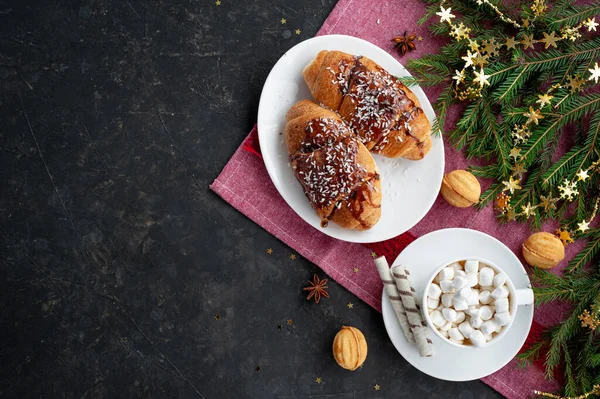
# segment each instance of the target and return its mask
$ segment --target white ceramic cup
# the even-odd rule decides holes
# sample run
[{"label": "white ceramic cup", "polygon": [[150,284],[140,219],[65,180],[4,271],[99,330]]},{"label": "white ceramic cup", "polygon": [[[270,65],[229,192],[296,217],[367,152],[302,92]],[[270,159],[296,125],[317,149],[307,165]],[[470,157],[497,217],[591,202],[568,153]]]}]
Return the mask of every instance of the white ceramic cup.
[{"label": "white ceramic cup", "polygon": [[427,293],[430,285],[441,270],[446,267],[456,262],[468,260],[477,260],[480,264],[480,270],[482,263],[492,268],[497,273],[504,272],[503,269],[492,262],[478,257],[468,257],[446,262],[437,268],[426,283],[421,302],[421,310],[424,318],[429,328],[433,330],[435,334],[445,342],[456,347],[463,348],[472,348],[477,349],[489,346],[500,340],[507,332],[515,320],[518,307],[522,305],[529,305],[534,303],[534,295],[532,290],[528,288],[516,290],[509,276],[505,273],[507,277],[505,285],[509,288],[509,311],[511,316],[511,320],[509,324],[503,327],[502,331],[492,339],[481,346],[477,347],[473,345],[465,345],[456,343],[443,336],[433,323],[430,317],[427,305]]}]

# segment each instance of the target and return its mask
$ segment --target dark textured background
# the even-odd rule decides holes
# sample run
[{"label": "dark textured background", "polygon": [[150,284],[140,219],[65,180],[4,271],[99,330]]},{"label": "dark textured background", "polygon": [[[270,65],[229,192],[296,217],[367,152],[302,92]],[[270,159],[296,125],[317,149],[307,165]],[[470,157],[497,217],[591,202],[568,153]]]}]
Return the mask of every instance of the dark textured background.
[{"label": "dark textured background", "polygon": [[[207,189],[254,123],[261,86],[274,62],[291,46],[314,35],[336,1],[330,0],[236,2],[226,0],[218,7],[211,1],[20,1],[0,1],[0,397],[39,398],[199,397],[204,398],[364,398],[377,397],[446,398],[496,398],[500,396],[480,382],[448,383],[430,378],[409,366],[389,343],[380,315],[330,280],[330,298],[317,305],[304,299],[302,287],[318,268],[302,259],[288,259],[292,252]],[[329,347],[338,328],[346,323],[363,329],[369,343],[369,356],[363,369],[351,373],[336,366]]]}]

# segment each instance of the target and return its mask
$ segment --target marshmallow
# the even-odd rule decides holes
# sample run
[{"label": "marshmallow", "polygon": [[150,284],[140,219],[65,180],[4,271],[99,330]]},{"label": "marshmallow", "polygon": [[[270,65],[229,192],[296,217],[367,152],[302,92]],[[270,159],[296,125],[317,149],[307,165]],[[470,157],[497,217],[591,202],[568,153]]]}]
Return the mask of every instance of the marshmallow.
[{"label": "marshmallow", "polygon": [[483,320],[479,317],[471,317],[470,322],[471,326],[476,329],[478,329],[482,326],[483,322]]},{"label": "marshmallow", "polygon": [[455,321],[454,320],[454,324],[460,324],[465,320],[466,316],[464,312],[460,311],[457,312],[457,317]]},{"label": "marshmallow", "polygon": [[472,293],[472,289],[469,287],[464,287],[460,289],[454,294],[455,298],[455,299],[468,300]]},{"label": "marshmallow", "polygon": [[452,294],[443,294],[441,297],[441,301],[444,306],[449,308],[453,306],[453,300],[454,298]]},{"label": "marshmallow", "polygon": [[491,286],[493,283],[494,274],[495,274],[493,269],[489,267],[485,267],[480,270],[479,277],[479,284],[482,286]]},{"label": "marshmallow", "polygon": [[469,336],[469,338],[473,344],[474,345],[479,347],[485,345],[486,341],[487,342],[482,332],[478,330],[473,330]]},{"label": "marshmallow", "polygon": [[507,287],[503,285],[495,289],[491,292],[491,296],[495,299],[503,298],[507,298],[509,294],[509,291]]},{"label": "marshmallow", "polygon": [[487,334],[489,335],[484,334],[484,336],[487,342],[491,341],[493,339],[493,335],[491,334]]},{"label": "marshmallow", "polygon": [[449,337],[454,340],[463,342],[462,341],[464,340],[464,336],[460,331],[458,328],[452,328],[448,330]]},{"label": "marshmallow", "polygon": [[467,300],[467,304],[470,306],[475,306],[479,305],[478,292],[475,291],[477,290],[473,290],[471,293],[471,294]]},{"label": "marshmallow", "polygon": [[483,323],[481,327],[481,332],[485,335],[490,335],[495,332],[498,325],[496,321],[494,320],[488,320]]},{"label": "marshmallow", "polygon": [[454,298],[453,303],[454,301],[454,309],[457,311],[467,310],[468,308],[468,306],[467,301],[459,298]]},{"label": "marshmallow", "polygon": [[468,337],[474,329],[472,327],[469,322],[465,321],[458,326],[459,331],[466,337]]},{"label": "marshmallow", "polygon": [[429,286],[427,295],[429,298],[438,299],[440,298],[442,292],[440,286],[436,284],[433,283]]},{"label": "marshmallow", "polygon": [[445,267],[439,272],[440,280],[451,280],[454,278],[455,270],[453,267]]},{"label": "marshmallow", "polygon": [[480,283],[480,288],[479,286],[480,291],[487,291],[491,293],[495,288],[492,284],[492,286],[482,286]]},{"label": "marshmallow", "polygon": [[470,307],[469,308],[466,312],[470,316],[476,318],[480,318],[481,316],[481,309],[474,306]]},{"label": "marshmallow", "polygon": [[485,321],[490,320],[492,317],[494,313],[494,308],[490,306],[483,306],[480,308],[481,314],[480,312],[480,317]]},{"label": "marshmallow", "polygon": [[455,273],[455,278],[458,277],[463,277],[467,274],[462,270],[456,270]]},{"label": "marshmallow", "polygon": [[439,328],[443,331],[448,331],[451,327],[452,329],[452,322],[449,321],[441,327]]},{"label": "marshmallow", "polygon": [[475,260],[465,261],[465,266],[464,268],[466,273],[468,274],[477,273],[479,269],[479,262]]},{"label": "marshmallow", "polygon": [[463,343],[463,341],[459,341],[452,338],[449,338],[450,341],[460,345],[464,344]]},{"label": "marshmallow", "polygon": [[445,319],[450,322],[454,322],[455,321],[457,317],[457,313],[454,309],[450,308],[446,308],[442,310],[442,314]]},{"label": "marshmallow", "polygon": [[436,310],[430,314],[430,316],[431,320],[434,325],[438,327],[442,327],[447,322],[440,311]]},{"label": "marshmallow", "polygon": [[508,298],[500,298],[495,301],[495,307],[496,311],[500,313],[507,312],[509,309],[509,302]]},{"label": "marshmallow", "polygon": [[457,262],[455,262],[450,265],[447,267],[452,267],[455,271],[462,270],[462,266]]},{"label": "marshmallow", "polygon": [[476,273],[472,273],[474,274],[467,274],[466,277],[467,281],[467,285],[470,287],[474,287],[474,286],[478,285],[479,281],[478,274]]},{"label": "marshmallow", "polygon": [[493,300],[493,298],[491,296],[490,291],[484,290],[485,291],[480,291],[478,298],[480,303],[484,305],[486,305],[492,302]]},{"label": "marshmallow", "polygon": [[499,334],[500,333],[502,332],[503,328],[503,327],[499,325],[498,324],[495,332]]},{"label": "marshmallow", "polygon": [[437,299],[429,298],[428,296],[427,301],[427,307],[431,309],[436,309],[439,305],[439,300]]},{"label": "marshmallow", "polygon": [[455,291],[455,289],[451,280],[445,280],[440,282],[440,286],[443,293],[454,293]]},{"label": "marshmallow", "polygon": [[501,313],[497,313],[493,316],[498,325],[502,326],[502,327],[507,325],[509,324],[511,320],[511,316],[509,312],[499,312]]},{"label": "marshmallow", "polygon": [[439,306],[434,310],[437,310],[441,312],[444,308],[444,305],[440,303]]},{"label": "marshmallow", "polygon": [[466,278],[460,276],[456,276],[453,281],[453,285],[456,290],[459,290],[467,286],[468,284],[468,282]]},{"label": "marshmallow", "polygon": [[502,272],[494,276],[493,280],[493,284],[496,288],[501,286],[505,284],[507,279],[506,273]]}]

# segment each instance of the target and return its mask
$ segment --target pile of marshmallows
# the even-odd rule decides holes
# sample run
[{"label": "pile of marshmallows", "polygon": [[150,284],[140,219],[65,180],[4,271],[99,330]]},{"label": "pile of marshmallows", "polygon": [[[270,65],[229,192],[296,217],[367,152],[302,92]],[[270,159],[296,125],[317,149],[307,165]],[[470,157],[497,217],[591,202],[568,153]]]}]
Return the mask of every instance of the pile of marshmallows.
[{"label": "pile of marshmallows", "polygon": [[509,311],[509,288],[505,285],[507,277],[503,272],[497,273],[492,268],[482,264],[475,260],[466,260],[464,264],[464,269],[458,261],[441,270],[429,287],[427,293],[427,306],[431,321],[443,336],[458,344],[468,345],[469,341],[475,346],[482,346],[495,337],[512,320]]}]

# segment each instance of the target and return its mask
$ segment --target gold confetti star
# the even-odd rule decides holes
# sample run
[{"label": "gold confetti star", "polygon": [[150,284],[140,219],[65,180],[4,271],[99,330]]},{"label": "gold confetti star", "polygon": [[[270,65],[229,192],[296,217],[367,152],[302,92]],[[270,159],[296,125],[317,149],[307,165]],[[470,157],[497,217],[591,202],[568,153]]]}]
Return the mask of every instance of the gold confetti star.
[{"label": "gold confetti star", "polygon": [[322,379],[321,377],[317,377],[315,380],[315,381],[317,384],[321,384],[322,383]]},{"label": "gold confetti star", "polygon": [[285,18],[281,18],[280,23],[281,21],[282,26],[284,24],[286,24],[287,20]]},{"label": "gold confetti star", "polygon": [[496,206],[499,210],[504,211],[508,209],[509,208],[509,204],[511,197],[502,192],[497,196],[496,201]]},{"label": "gold confetti star", "polygon": [[273,249],[272,248],[268,248],[266,251],[267,254],[270,255],[273,253]]},{"label": "gold confetti star", "polygon": [[300,29],[296,29],[295,32],[296,35],[300,35],[301,34],[301,30]]},{"label": "gold confetti star", "polygon": [[514,37],[507,37],[505,43],[505,47],[506,45],[507,49],[515,49],[518,42]]},{"label": "gold confetti star", "polygon": [[524,164],[516,163],[511,169],[513,173],[514,176],[520,179],[526,171],[526,170],[523,165]]},{"label": "gold confetti star", "polygon": [[215,2],[216,6],[220,6],[221,5],[221,1],[219,0],[218,0]]},{"label": "gold confetti star", "polygon": [[359,271],[359,269],[360,268],[357,267],[353,268],[353,272],[356,273],[360,272]]},{"label": "gold confetti star", "polygon": [[467,55],[463,57],[461,57],[466,63],[464,67],[464,68],[468,68],[468,67],[473,65],[475,56],[479,53],[475,52],[476,53],[470,53],[472,52],[468,50],[467,53]]},{"label": "gold confetti star", "polygon": [[545,49],[547,49],[552,46],[552,47],[557,48],[557,46],[556,42],[559,38],[555,36],[555,32],[551,32],[551,34],[549,34],[545,32],[543,32],[544,38],[539,40],[540,42],[544,43],[545,47]]},{"label": "gold confetti star", "polygon": [[470,33],[471,29],[467,27],[461,22],[455,29],[456,37],[458,40],[463,39],[469,39],[469,35],[468,34]]},{"label": "gold confetti star", "polygon": [[540,205],[544,207],[544,211],[547,212],[552,209],[556,209],[556,207],[555,203],[558,202],[558,199],[551,198],[550,194],[548,197],[541,195],[540,197],[541,201]]},{"label": "gold confetti star", "polygon": [[480,72],[475,71],[474,73],[476,77],[473,80],[473,82],[478,82],[480,86],[482,88],[486,85],[490,85],[489,81],[487,79],[491,76],[485,75],[483,68],[481,68]]},{"label": "gold confetti star", "polygon": [[378,257],[377,256],[376,252],[372,251],[371,253],[371,257],[374,258]]},{"label": "gold confetti star", "polygon": [[507,217],[508,221],[515,221],[517,216],[514,210],[513,209],[509,209],[507,213]]},{"label": "gold confetti star", "polygon": [[465,81],[465,70],[460,71],[456,70],[455,69],[456,74],[454,75],[452,79],[456,80],[456,83],[459,84]]},{"label": "gold confetti star", "polygon": [[593,69],[588,69],[588,70],[591,74],[591,75],[588,79],[590,82],[593,78],[596,84],[597,82],[598,84],[598,79],[600,79],[600,67],[598,63],[599,62],[596,62]]},{"label": "gold confetti star", "polygon": [[475,58],[474,61],[474,65],[482,67],[486,65],[488,62],[488,56],[485,56],[480,53],[478,53]]},{"label": "gold confetti star", "polygon": [[531,216],[533,216],[535,209],[535,207],[531,206],[531,204],[529,201],[526,206],[521,206],[522,210],[522,214],[526,216],[526,218],[529,218]]},{"label": "gold confetti star", "polygon": [[293,320],[292,319],[288,319],[287,322],[288,325],[292,325],[293,324]]},{"label": "gold confetti star", "polygon": [[374,386],[374,390],[379,391],[381,388],[379,384],[375,384]]},{"label": "gold confetti star", "polygon": [[479,43],[478,45],[477,41],[469,39],[469,47],[471,51],[477,52],[479,49]]},{"label": "gold confetti star", "polygon": [[509,156],[515,159],[515,161],[519,158],[521,157],[521,150],[515,147],[511,149]]},{"label": "gold confetti star", "polygon": [[525,50],[529,48],[534,48],[534,44],[535,42],[533,39],[533,35],[524,35],[520,42],[524,47]]},{"label": "gold confetti star", "polygon": [[540,108],[542,108],[546,105],[551,105],[551,101],[553,98],[553,96],[546,93],[544,94],[539,94],[538,97],[539,99],[535,102],[540,104]]},{"label": "gold confetti star", "polygon": [[561,229],[557,229],[555,233],[561,241],[563,244],[565,246],[570,243],[574,242],[572,238],[571,237],[570,232],[563,228]]},{"label": "gold confetti star", "polygon": [[498,49],[500,45],[496,43],[494,39],[485,42],[483,49],[483,51],[492,56],[496,54],[498,54]]},{"label": "gold confetti star", "polygon": [[529,112],[527,112],[522,115],[528,118],[527,122],[528,124],[532,122],[533,122],[537,125],[539,124],[539,120],[544,118],[540,112],[540,110],[534,110],[530,105],[529,110]]},{"label": "gold confetti star", "polygon": [[589,174],[588,170],[582,170],[578,172],[577,175],[579,181],[585,181],[590,177]]},{"label": "gold confetti star", "polygon": [[298,257],[294,254],[291,254],[290,257],[291,260],[294,260]]},{"label": "gold confetti star", "polygon": [[509,190],[511,194],[514,194],[515,189],[516,190],[520,190],[521,186],[519,185],[520,181],[521,180],[516,180],[511,176],[509,176],[509,181],[505,181],[501,182],[504,184],[506,190]]},{"label": "gold confetti star", "polygon": [[529,27],[529,22],[530,22],[528,18],[526,18],[522,20],[522,26],[525,28]]},{"label": "gold confetti star", "polygon": [[214,319],[218,321],[219,319],[220,321],[220,315],[219,314],[215,314]]},{"label": "gold confetti star", "polygon": [[594,30],[592,31],[596,31],[596,27],[600,25],[599,24],[595,22],[595,18],[590,18],[583,24],[588,28],[588,32]]},{"label": "gold confetti star", "polygon": [[578,232],[579,230],[582,234],[583,233],[588,230],[589,230],[589,222],[586,222],[585,220],[580,223],[578,223]]},{"label": "gold confetti star", "polygon": [[347,306],[349,309],[353,309],[353,304],[352,303],[348,303]]},{"label": "gold confetti star", "polygon": [[451,19],[456,17],[454,16],[456,15],[451,14],[451,8],[446,9],[445,10],[443,6],[439,6],[441,11],[436,13],[436,15],[440,16],[440,22],[446,22],[451,23]]},{"label": "gold confetti star", "polygon": [[422,41],[423,39],[423,37],[422,36],[418,36],[417,39],[418,41]]}]

